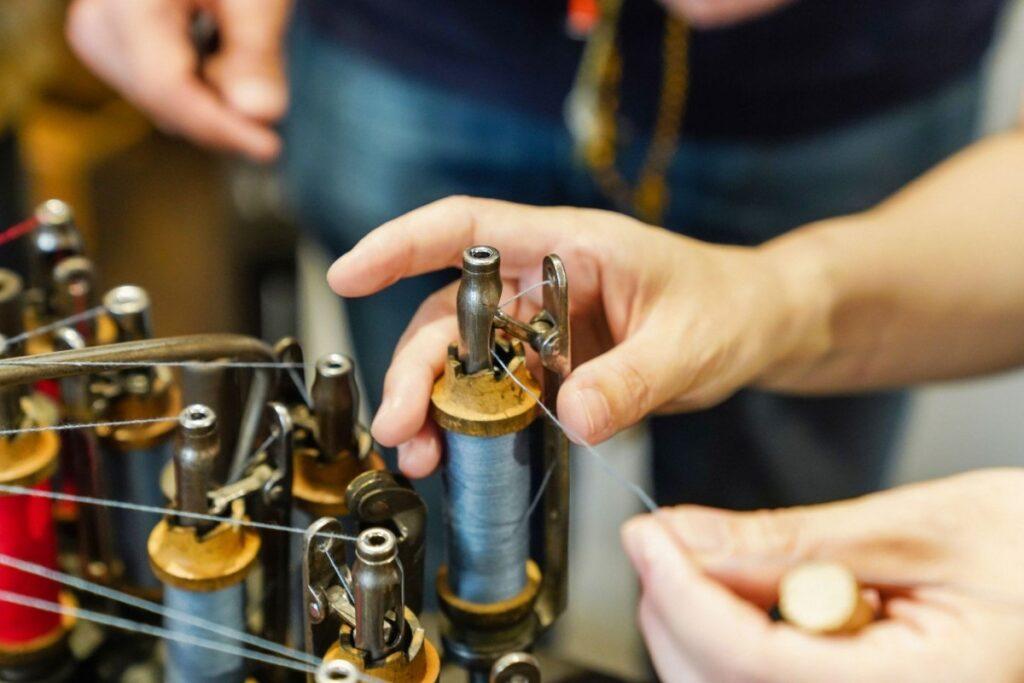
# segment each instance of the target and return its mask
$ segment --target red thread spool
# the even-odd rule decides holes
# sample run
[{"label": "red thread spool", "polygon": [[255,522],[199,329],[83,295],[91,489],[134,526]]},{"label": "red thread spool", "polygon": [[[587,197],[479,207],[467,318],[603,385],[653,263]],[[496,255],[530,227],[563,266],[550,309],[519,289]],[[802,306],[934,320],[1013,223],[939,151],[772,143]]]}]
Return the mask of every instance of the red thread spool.
[{"label": "red thread spool", "polygon": [[[52,568],[57,566],[57,544],[50,500],[42,497],[19,495],[0,495],[0,554]],[[14,646],[51,634],[61,627],[61,615],[0,601],[0,644]],[[58,602],[59,585],[53,581],[0,564],[0,589],[54,603]],[[48,479],[33,488],[50,492],[51,487]]]}]

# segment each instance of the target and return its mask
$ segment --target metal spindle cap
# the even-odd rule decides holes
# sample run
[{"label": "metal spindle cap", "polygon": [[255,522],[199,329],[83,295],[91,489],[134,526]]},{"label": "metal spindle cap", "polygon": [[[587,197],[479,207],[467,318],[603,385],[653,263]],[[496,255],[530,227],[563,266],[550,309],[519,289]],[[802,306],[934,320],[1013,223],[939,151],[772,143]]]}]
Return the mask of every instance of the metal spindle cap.
[{"label": "metal spindle cap", "polygon": [[359,392],[355,377],[353,361],[341,353],[330,353],[317,360],[311,394],[321,448],[328,459],[337,458],[343,451],[350,451],[358,456],[359,450],[356,432],[359,408]]},{"label": "metal spindle cap", "polygon": [[45,201],[38,205],[34,214],[36,220],[42,225],[55,226],[66,225],[72,223],[74,218],[73,211],[69,204],[59,199],[53,198]]},{"label": "metal spindle cap", "polygon": [[463,253],[463,270],[473,273],[493,273],[500,271],[500,253],[496,248],[486,245],[477,245],[465,249]]},{"label": "metal spindle cap", "polygon": [[198,436],[205,436],[213,432],[216,425],[216,415],[212,408],[205,405],[196,403],[188,406],[179,414],[179,423],[185,431],[185,438],[194,438]]},{"label": "metal spindle cap", "polygon": [[353,664],[341,659],[324,660],[317,670],[315,678],[316,683],[354,683],[361,680],[358,670]]},{"label": "metal spindle cap", "polygon": [[111,290],[104,296],[103,305],[114,320],[118,329],[118,336],[120,341],[135,341],[151,337],[150,315],[150,299],[145,289],[135,285],[122,285]]},{"label": "metal spindle cap", "polygon": [[360,532],[356,544],[356,552],[358,559],[364,562],[371,563],[388,562],[394,560],[397,556],[398,546],[395,534],[384,527],[373,527]]}]

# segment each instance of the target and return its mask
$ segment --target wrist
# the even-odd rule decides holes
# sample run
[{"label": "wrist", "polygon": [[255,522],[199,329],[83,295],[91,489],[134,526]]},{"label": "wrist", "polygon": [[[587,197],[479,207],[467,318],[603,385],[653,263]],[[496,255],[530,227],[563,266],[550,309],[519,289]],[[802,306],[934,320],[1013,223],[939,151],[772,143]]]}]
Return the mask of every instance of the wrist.
[{"label": "wrist", "polygon": [[767,388],[783,390],[798,390],[808,378],[835,350],[833,321],[838,299],[831,263],[831,251],[828,235],[831,224],[852,219],[841,218],[808,225],[766,243],[756,249],[758,258],[775,276],[780,284],[778,292],[781,315],[779,351],[765,368],[757,383]]}]

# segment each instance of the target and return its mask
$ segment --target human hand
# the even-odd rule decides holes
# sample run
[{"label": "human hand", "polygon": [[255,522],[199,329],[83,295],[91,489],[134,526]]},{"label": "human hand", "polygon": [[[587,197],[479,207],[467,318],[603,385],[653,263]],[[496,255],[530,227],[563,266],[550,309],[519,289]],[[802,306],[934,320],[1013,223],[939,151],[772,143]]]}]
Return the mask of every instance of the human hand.
[{"label": "human hand", "polygon": [[681,16],[697,28],[716,28],[755,18],[792,3],[795,0],[661,0],[670,11]]},{"label": "human hand", "polygon": [[[286,111],[288,97],[283,58],[283,39],[292,0],[75,0],[69,9],[66,31],[71,46],[86,65],[166,130],[215,149],[241,153],[257,161],[270,161],[279,154],[282,142],[272,126]],[[210,11],[220,30],[220,49],[201,64],[190,36],[190,23],[199,10]]]},{"label": "human hand", "polygon": [[[798,683],[802,681],[1019,681],[1024,679],[1024,560],[1024,469],[985,470],[833,504],[784,510],[737,513],[685,506],[633,519],[623,529],[623,543],[639,574],[643,590],[637,618],[655,664],[666,681],[747,681]],[[880,592],[883,618],[850,635],[816,636],[770,620],[765,609],[777,602],[777,586],[784,571],[807,560],[837,561],[846,566],[866,585]]]},{"label": "human hand", "polygon": [[[715,404],[786,358],[802,352],[813,335],[807,331],[817,288],[798,286],[790,280],[799,269],[780,266],[769,251],[704,244],[611,212],[569,208],[537,208],[490,200],[456,197],[439,201],[394,220],[372,232],[331,267],[327,278],[334,291],[346,297],[369,296],[402,278],[460,264],[463,248],[486,243],[500,250],[507,298],[540,280],[543,255],[557,252],[565,263],[569,281],[575,368],[561,388],[557,403],[559,417],[577,437],[590,443],[601,441],[656,410],[694,409]],[[385,446],[398,446],[400,467],[411,477],[424,476],[435,468],[441,453],[438,431],[427,418],[433,381],[442,370],[448,346],[458,335],[454,306],[456,284],[426,299],[399,343],[385,381],[382,405],[372,425],[373,436]],[[505,312],[525,320],[538,310],[541,293],[538,289],[507,308]]]}]

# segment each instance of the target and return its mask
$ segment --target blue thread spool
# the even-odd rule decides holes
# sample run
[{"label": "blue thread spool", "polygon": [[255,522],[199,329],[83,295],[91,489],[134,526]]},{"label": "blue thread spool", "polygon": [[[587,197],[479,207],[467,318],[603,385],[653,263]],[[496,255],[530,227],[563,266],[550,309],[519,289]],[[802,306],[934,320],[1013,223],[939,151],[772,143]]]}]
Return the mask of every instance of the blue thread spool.
[{"label": "blue thread spool", "polygon": [[[463,373],[456,346],[451,347],[444,375],[436,382],[432,398],[434,418],[444,431],[446,449],[443,473],[446,492],[447,590],[455,597],[475,604],[488,604],[516,597],[528,588],[529,525],[524,518],[529,508],[530,482],[529,427],[536,415],[536,399],[539,389],[527,370],[521,344],[514,342],[502,351],[509,356],[508,368],[530,392],[523,391],[505,371],[496,373],[488,369],[468,375]],[[441,598],[444,603],[446,592],[442,587]]]},{"label": "blue thread spool", "polygon": [[[241,683],[245,678],[245,665],[242,656],[171,640],[167,643],[165,683]],[[168,608],[197,616],[240,632],[246,632],[244,616],[245,599],[244,582],[230,587],[210,592],[195,592],[167,586],[164,592],[164,603]],[[167,620],[164,625],[171,631],[192,636],[196,635],[194,627],[175,620]],[[218,634],[203,632],[202,639],[237,646],[237,642]]]},{"label": "blue thread spool", "polygon": [[526,585],[525,564],[529,558],[528,526],[523,519],[528,510],[530,489],[530,468],[527,430],[495,437],[476,437],[449,431],[445,433],[446,459],[444,474],[448,502],[447,519],[449,584],[456,597],[478,603],[492,603],[508,599],[520,593]]}]

